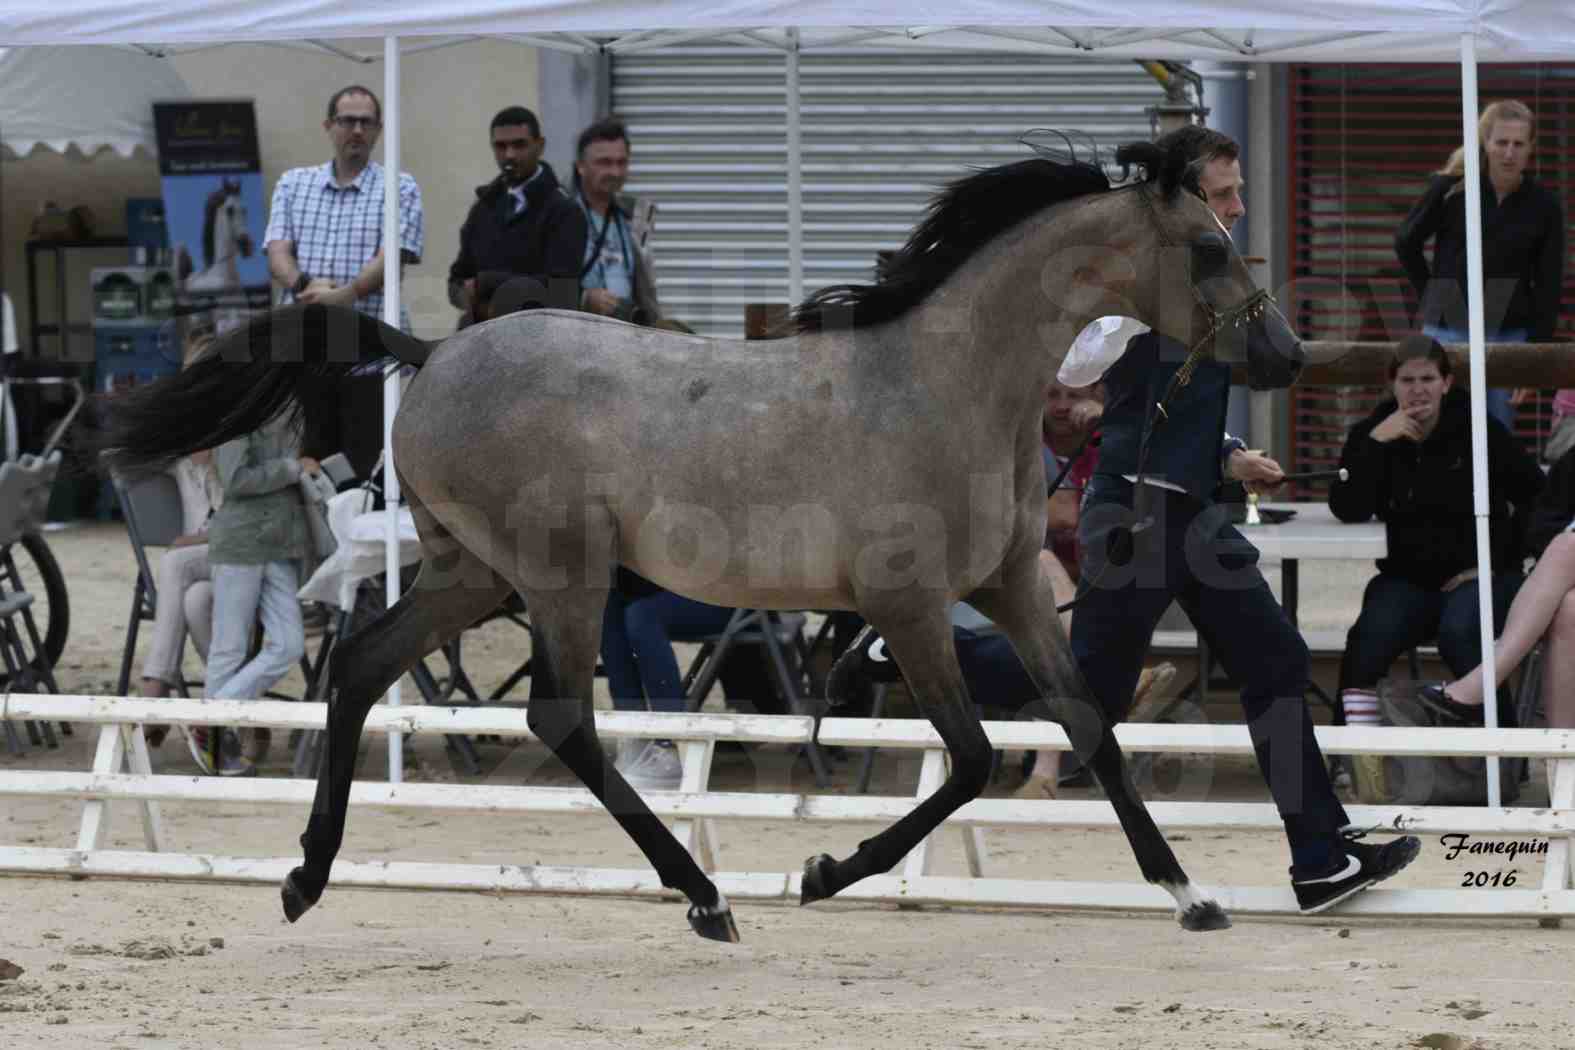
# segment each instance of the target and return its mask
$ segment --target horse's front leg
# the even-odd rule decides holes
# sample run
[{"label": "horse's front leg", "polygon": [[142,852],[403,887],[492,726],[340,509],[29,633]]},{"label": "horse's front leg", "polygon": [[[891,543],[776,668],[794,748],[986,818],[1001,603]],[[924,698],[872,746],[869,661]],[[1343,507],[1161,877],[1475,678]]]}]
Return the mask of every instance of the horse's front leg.
[{"label": "horse's front leg", "polygon": [[980,795],[989,780],[993,751],[968,698],[957,659],[947,610],[942,606],[916,619],[894,622],[875,616],[870,616],[898,663],[920,710],[935,725],[951,756],[951,772],[937,791],[896,823],[860,845],[852,856],[838,862],[824,853],[806,861],[801,892],[801,905],[827,898],[866,876],[887,872],[957,809]]},{"label": "horse's front leg", "polygon": [[[1199,931],[1228,928],[1230,920],[1213,897],[1192,884],[1146,808],[1133,783],[1114,733],[1114,722],[1094,696],[1079,671],[1056,609],[1056,597],[1036,558],[1027,558],[1004,574],[1002,587],[978,591],[968,600],[998,624],[1011,641],[1028,674],[1048,706],[1051,717],[1065,728],[1074,751],[1097,778],[1117,815],[1145,879],[1165,889],[1176,901],[1178,922],[1186,929]],[[1131,659],[1138,662],[1143,654],[1134,652]]]},{"label": "horse's front leg", "polygon": [[[287,876],[280,892],[286,917],[293,923],[318,901],[328,881],[330,870],[342,842],[359,744],[368,712],[382,694],[419,660],[457,635],[504,600],[511,587],[465,551],[459,557],[472,560],[475,570],[469,577],[453,577],[444,587],[433,586],[427,561],[410,590],[369,625],[339,642],[330,664],[332,688],[328,713],[326,756],[319,775],[312,813],[301,839],[305,861]],[[489,580],[489,586],[474,586],[476,579]]]}]

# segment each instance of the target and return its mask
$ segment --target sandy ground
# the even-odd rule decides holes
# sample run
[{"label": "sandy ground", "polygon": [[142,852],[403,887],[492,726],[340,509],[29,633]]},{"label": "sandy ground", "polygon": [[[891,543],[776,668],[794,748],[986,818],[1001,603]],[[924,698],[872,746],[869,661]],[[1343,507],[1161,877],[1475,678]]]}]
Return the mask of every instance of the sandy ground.
[{"label": "sandy ground", "polygon": [[[1166,917],[823,904],[810,909],[738,901],[742,945],[718,945],[690,935],[679,902],[334,889],[297,926],[284,923],[273,887],[10,878],[0,883],[0,957],[23,969],[16,978],[0,963],[0,1047],[492,1047],[985,1047],[1002,1043],[1067,1048],[1506,1048],[1575,1046],[1575,933],[1528,923],[1242,919],[1227,933],[1186,934]],[[610,821],[408,811],[352,813],[345,858],[638,866],[638,854]],[[105,693],[113,687],[133,569],[119,526],[82,526],[49,535],[69,577],[74,629],[58,675],[64,692]],[[992,875],[1134,881],[1139,876],[1119,833],[989,831]],[[277,807],[193,805],[163,807],[171,848],[242,856],[293,857],[305,813]],[[848,852],[867,827],[722,823],[723,869],[794,871],[814,851]],[[1185,865],[1202,882],[1268,886],[1283,880],[1287,856],[1280,836],[1196,832],[1171,836]],[[534,744],[484,743],[481,777],[456,776],[438,741],[415,740],[411,779],[569,784],[567,773]],[[81,804],[11,798],[1,804],[0,842],[72,847]],[[806,790],[807,766],[784,750],[719,755],[713,784],[722,789]],[[524,652],[519,631],[497,626],[467,639],[467,665],[483,686],[500,680]],[[1265,798],[1255,771],[1236,761],[1186,768],[1193,798]],[[88,769],[94,733],[83,726],[60,750],[0,758],[0,768]],[[1445,860],[1436,838],[1394,886],[1457,887],[1467,866]],[[879,763],[878,792],[909,794],[917,781],[917,760],[892,758]],[[135,810],[116,807],[110,846],[141,849]],[[937,871],[965,870],[957,834],[939,839]],[[192,771],[178,736],[154,756],[161,770]],[[382,742],[367,746],[363,776],[386,768]],[[1540,860],[1519,860],[1522,885],[1541,879]],[[854,762],[837,763],[838,790],[846,787]],[[1302,600],[1317,623],[1318,584]],[[286,775],[278,749],[265,775]],[[1535,783],[1523,803],[1546,800]]]}]

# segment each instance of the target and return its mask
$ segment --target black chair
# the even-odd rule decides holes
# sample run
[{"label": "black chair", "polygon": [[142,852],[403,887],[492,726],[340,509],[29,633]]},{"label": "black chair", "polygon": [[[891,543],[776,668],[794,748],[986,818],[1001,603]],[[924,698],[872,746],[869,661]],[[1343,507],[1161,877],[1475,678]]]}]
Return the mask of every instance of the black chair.
[{"label": "black chair", "polygon": [[[721,673],[723,664],[735,645],[761,646],[769,662],[772,679],[786,708],[795,715],[813,714],[805,700],[804,668],[807,664],[810,648],[803,631],[807,619],[802,613],[786,613],[773,610],[736,609],[723,632],[697,636],[674,635],[674,642],[700,643],[701,648],[684,677],[683,686],[688,710],[699,710]],[[822,749],[812,740],[805,748],[818,788],[829,784],[828,769]]]},{"label": "black chair", "polygon": [[[154,575],[146,547],[169,547],[184,530],[184,513],[178,485],[173,475],[162,472],[130,481],[112,471],[111,481],[138,567],[116,689],[118,695],[129,695],[131,669],[142,622],[154,620],[157,598]],[[189,697],[188,687],[177,667],[175,689],[181,697]]]}]

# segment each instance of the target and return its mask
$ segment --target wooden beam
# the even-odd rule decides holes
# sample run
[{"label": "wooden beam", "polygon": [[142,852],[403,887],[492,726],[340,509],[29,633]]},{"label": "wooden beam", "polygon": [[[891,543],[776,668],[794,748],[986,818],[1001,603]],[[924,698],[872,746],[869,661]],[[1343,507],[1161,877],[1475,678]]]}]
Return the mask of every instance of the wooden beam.
[{"label": "wooden beam", "polygon": [[[1575,387],[1575,343],[1489,343],[1486,348],[1487,379],[1490,386],[1554,388]],[[1304,344],[1309,360],[1298,381],[1299,385],[1360,385],[1383,386],[1388,384],[1387,366],[1395,344],[1390,342],[1355,342],[1311,341]],[[1464,385],[1469,377],[1468,350],[1466,344],[1444,344],[1450,353],[1457,384]],[[1232,382],[1247,383],[1246,366],[1238,365],[1232,368]]]}]

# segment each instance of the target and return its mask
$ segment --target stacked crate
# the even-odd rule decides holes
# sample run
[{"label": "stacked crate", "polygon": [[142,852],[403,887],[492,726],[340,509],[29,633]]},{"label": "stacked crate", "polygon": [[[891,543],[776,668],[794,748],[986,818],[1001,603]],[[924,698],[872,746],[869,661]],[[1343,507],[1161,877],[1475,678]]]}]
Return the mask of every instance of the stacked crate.
[{"label": "stacked crate", "polygon": [[95,354],[95,389],[108,393],[177,372],[181,355],[175,339],[173,274],[166,267],[122,266],[93,269],[91,276]]}]

